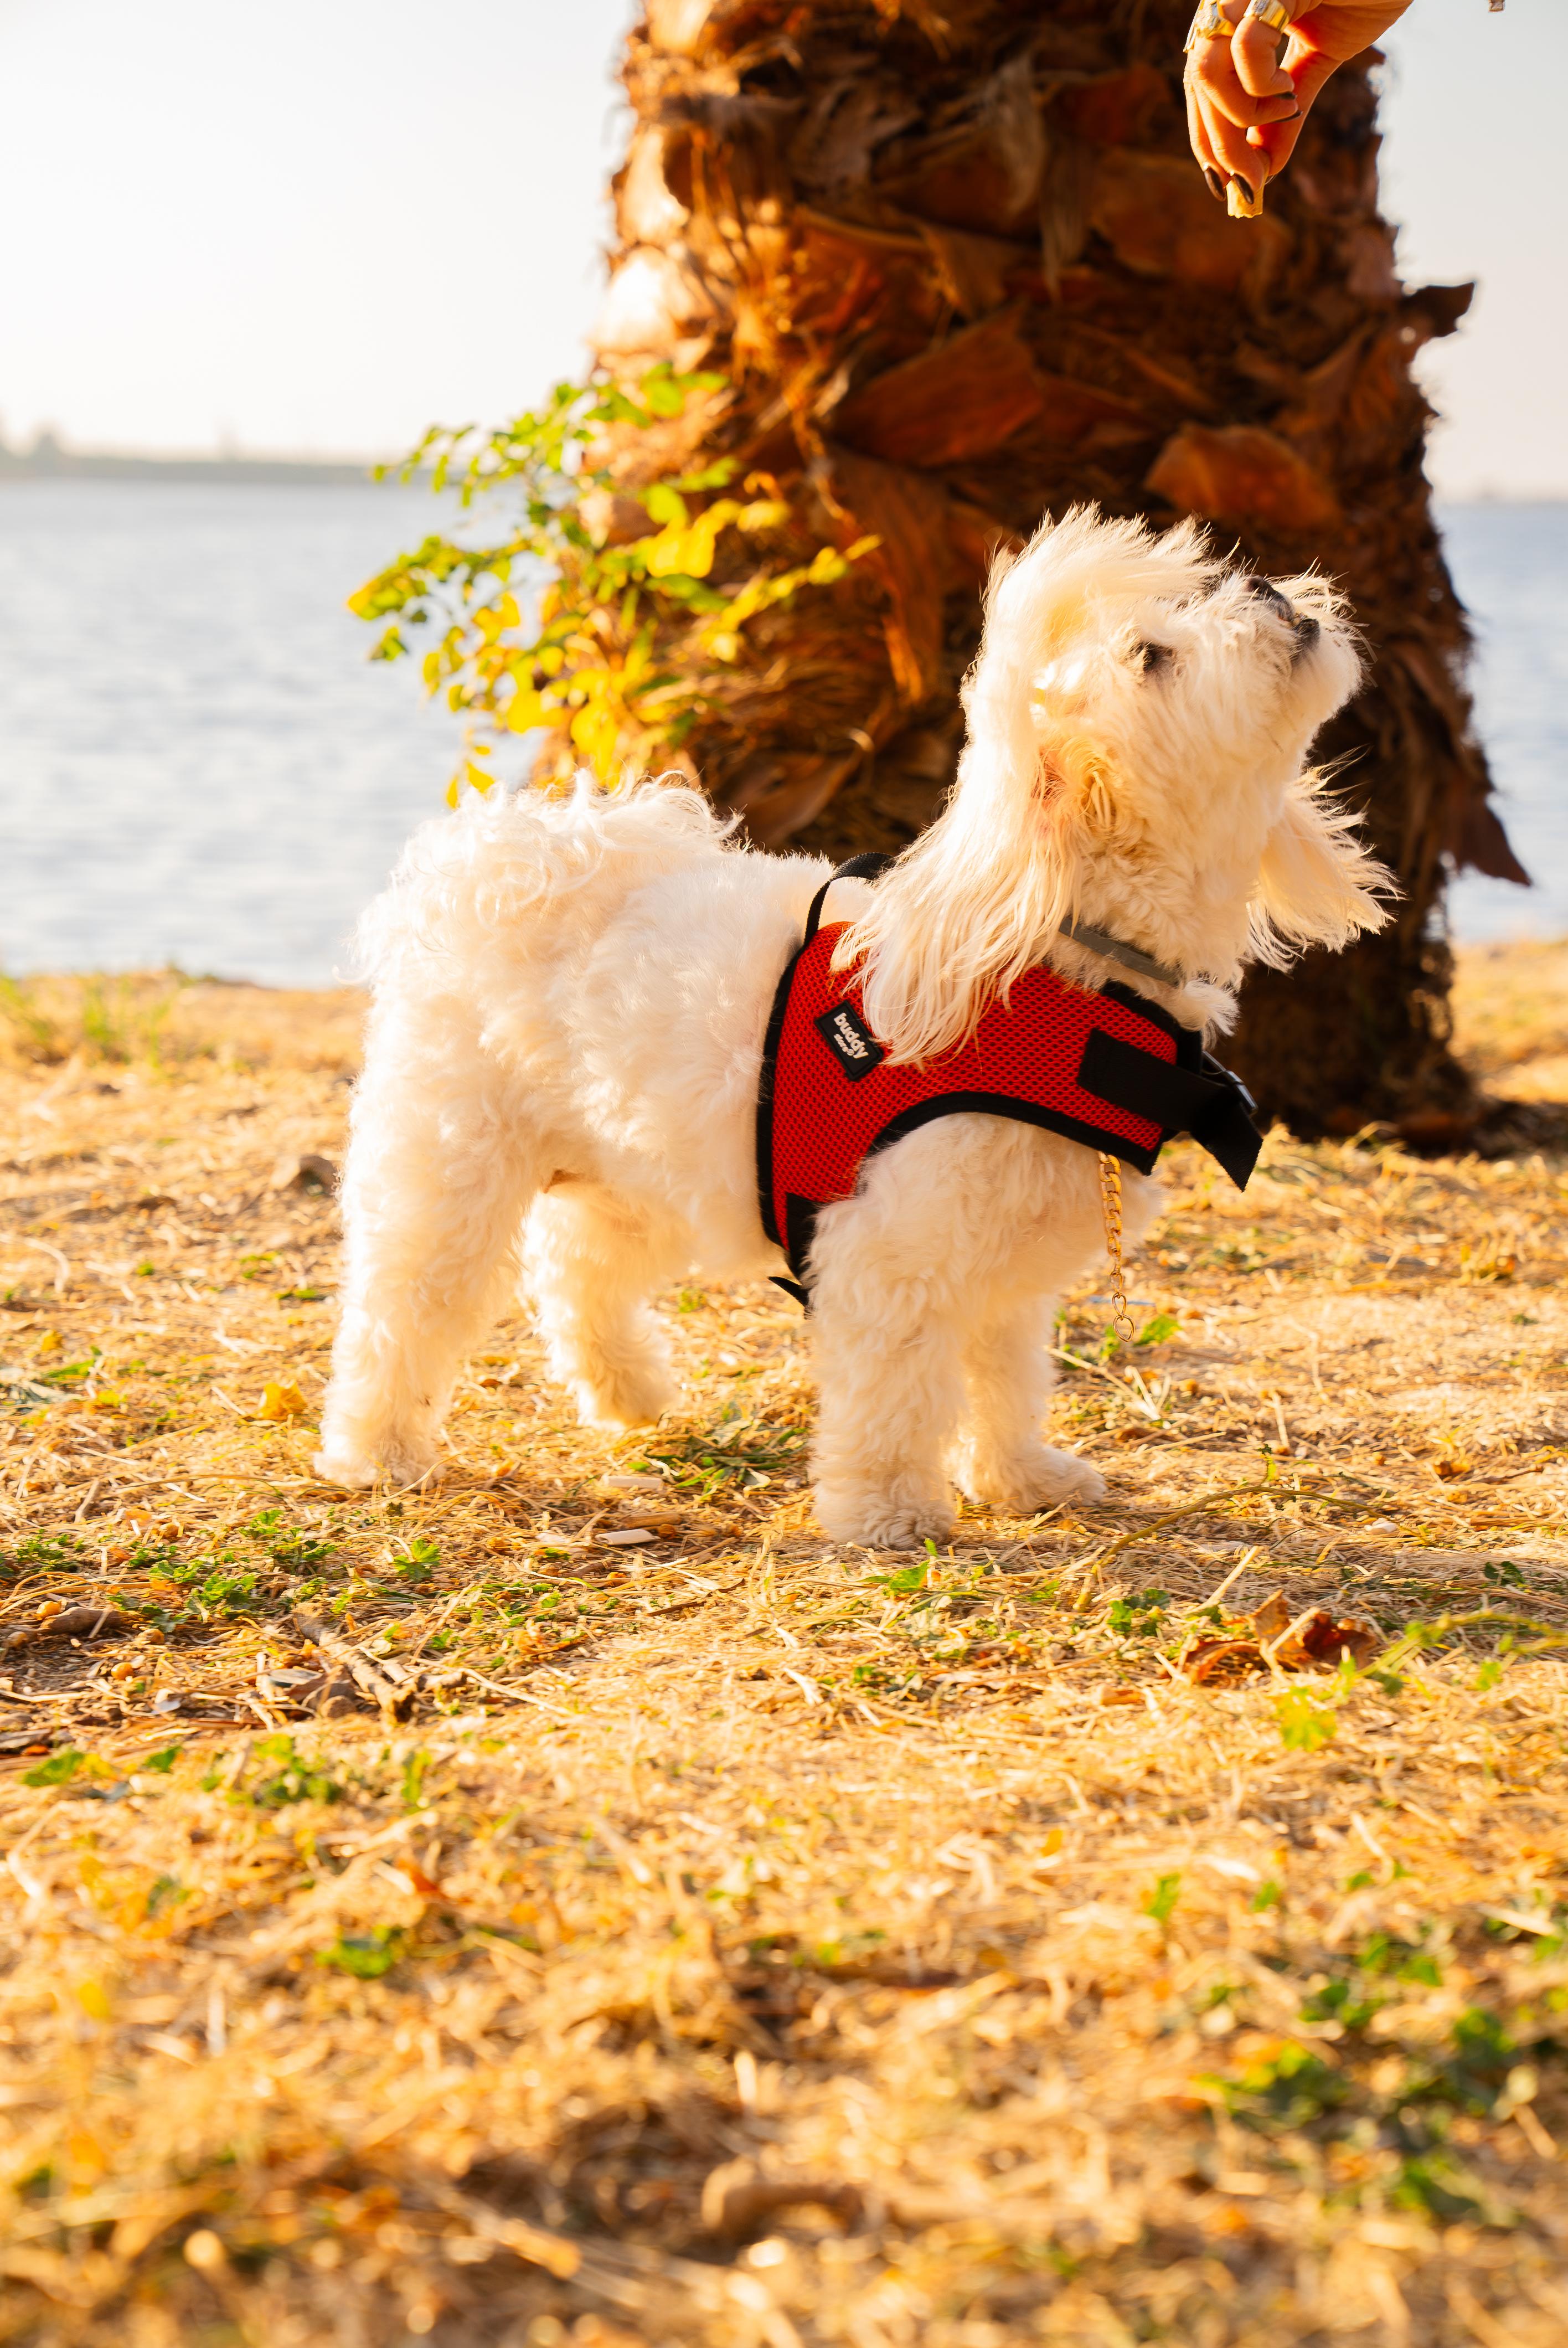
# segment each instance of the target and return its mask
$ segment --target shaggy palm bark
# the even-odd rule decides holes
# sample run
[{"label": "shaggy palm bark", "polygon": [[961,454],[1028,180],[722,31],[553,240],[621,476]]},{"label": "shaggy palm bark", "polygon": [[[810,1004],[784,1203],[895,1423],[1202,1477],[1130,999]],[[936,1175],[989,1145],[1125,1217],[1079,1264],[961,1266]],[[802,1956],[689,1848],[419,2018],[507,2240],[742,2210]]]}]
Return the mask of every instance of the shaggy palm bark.
[{"label": "shaggy palm bark", "polygon": [[833,593],[805,594],[750,626],[739,675],[689,745],[696,771],[761,842],[841,851],[903,844],[938,809],[960,739],[957,689],[978,643],[979,588],[992,551],[1078,499],[1163,522],[1195,513],[1255,566],[1283,572],[1317,561],[1348,588],[1372,654],[1369,685],[1325,740],[1404,895],[1385,934],[1248,983],[1235,1057],[1265,1106],[1305,1132],[1353,1129],[1372,1117],[1441,1125],[1466,1111],[1468,1084],[1448,1052],[1448,949],[1435,930],[1447,862],[1522,880],[1495,816],[1462,683],[1467,628],[1440,552],[1421,462],[1430,412],[1409,370],[1421,344],[1455,327],[1470,288],[1403,289],[1378,205],[1376,100],[1365,60],[1332,82],[1262,221],[1229,221],[1187,155],[1179,82],[1184,0],[651,0],[625,57],[636,129],[616,187],[619,242],[596,346],[617,373],[661,358],[722,370],[730,386],[613,454],[627,479],[724,454],[779,481],[809,539],[881,541]]}]

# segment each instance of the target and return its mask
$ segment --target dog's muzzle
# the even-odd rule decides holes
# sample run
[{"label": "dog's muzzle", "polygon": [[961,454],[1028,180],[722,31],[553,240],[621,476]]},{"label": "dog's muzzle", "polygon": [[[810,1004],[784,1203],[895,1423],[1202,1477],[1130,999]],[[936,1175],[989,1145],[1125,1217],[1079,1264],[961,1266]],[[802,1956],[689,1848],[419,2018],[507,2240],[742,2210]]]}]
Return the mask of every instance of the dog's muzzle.
[{"label": "dog's muzzle", "polygon": [[1249,592],[1265,602],[1291,627],[1296,636],[1295,658],[1299,659],[1317,643],[1321,632],[1319,621],[1311,614],[1300,613],[1273,582],[1258,574],[1248,575],[1246,584]]}]

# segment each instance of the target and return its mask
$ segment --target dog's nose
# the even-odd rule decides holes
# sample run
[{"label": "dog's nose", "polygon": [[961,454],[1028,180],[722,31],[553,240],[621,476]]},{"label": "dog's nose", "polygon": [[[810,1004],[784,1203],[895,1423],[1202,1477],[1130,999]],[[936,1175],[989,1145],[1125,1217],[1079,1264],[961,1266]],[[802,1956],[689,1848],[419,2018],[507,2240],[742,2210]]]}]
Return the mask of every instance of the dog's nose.
[{"label": "dog's nose", "polygon": [[1248,574],[1245,583],[1248,591],[1252,595],[1267,603],[1271,610],[1292,627],[1296,636],[1295,656],[1297,660],[1316,644],[1321,633],[1319,621],[1310,613],[1298,613],[1289,600],[1272,582],[1260,574]]},{"label": "dog's nose", "polygon": [[1293,625],[1296,623],[1296,614],[1289,601],[1271,581],[1258,574],[1249,574],[1245,582],[1248,592],[1253,595],[1267,602],[1276,614]]}]

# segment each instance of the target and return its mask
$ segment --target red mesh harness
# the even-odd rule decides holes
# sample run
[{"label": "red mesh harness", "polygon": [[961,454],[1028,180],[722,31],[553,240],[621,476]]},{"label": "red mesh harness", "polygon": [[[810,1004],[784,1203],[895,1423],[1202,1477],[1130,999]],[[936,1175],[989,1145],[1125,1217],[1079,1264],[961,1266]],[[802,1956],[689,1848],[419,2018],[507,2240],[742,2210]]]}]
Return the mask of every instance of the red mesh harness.
[{"label": "red mesh harness", "polygon": [[[1009,1001],[992,1000],[964,1043],[919,1064],[893,1066],[865,1019],[858,973],[833,972],[831,958],[845,924],[819,926],[829,880],[813,901],[803,942],[779,982],[765,1038],[758,1104],[758,1176],[762,1221],[769,1238],[783,1249],[794,1278],[778,1282],[806,1305],[809,1255],[817,1214],[824,1205],[854,1195],[865,1160],[902,1136],[939,1117],[969,1110],[1011,1117],[1054,1131],[1150,1173],[1165,1139],[1185,1129],[1212,1153],[1239,1188],[1245,1188],[1262,1144],[1249,1115],[1253,1102],[1236,1078],[1205,1053],[1198,1032],[1184,1028],[1161,1008],[1115,983],[1093,992],[1070,985],[1044,963],[1031,966],[1013,986]],[[872,876],[893,860],[864,855],[841,865],[831,878]]]}]

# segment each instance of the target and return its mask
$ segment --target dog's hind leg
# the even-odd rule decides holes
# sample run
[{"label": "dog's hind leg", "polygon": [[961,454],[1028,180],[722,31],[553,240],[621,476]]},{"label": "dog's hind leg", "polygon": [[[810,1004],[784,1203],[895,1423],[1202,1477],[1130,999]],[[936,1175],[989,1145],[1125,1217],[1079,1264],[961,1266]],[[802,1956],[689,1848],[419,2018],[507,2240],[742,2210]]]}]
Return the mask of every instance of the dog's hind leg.
[{"label": "dog's hind leg", "polygon": [[1104,1496],[1104,1478],[1087,1461],[1046,1444],[1040,1427],[1053,1381],[1048,1345],[1053,1306],[1045,1300],[1031,1298],[1010,1307],[996,1306],[979,1318],[966,1339],[963,1359],[969,1406],[952,1465],[960,1488],[972,1499],[1025,1515],[1070,1497],[1092,1504]]},{"label": "dog's hind leg", "polygon": [[650,1295],[679,1265],[682,1240],[679,1226],[603,1186],[585,1180],[556,1181],[537,1200],[528,1220],[525,1243],[525,1272],[548,1347],[551,1374],[572,1390],[583,1423],[611,1428],[651,1422],[677,1400],[677,1390],[667,1345],[646,1303]]},{"label": "dog's hind leg", "polygon": [[369,1484],[379,1472],[394,1482],[415,1482],[436,1463],[438,1435],[462,1356],[507,1301],[526,1205],[548,1166],[497,1068],[446,1005],[410,1007],[373,1023],[365,1070],[356,1095],[342,1200],[346,1245],[343,1307],[316,1468],[324,1479],[351,1487]]}]

